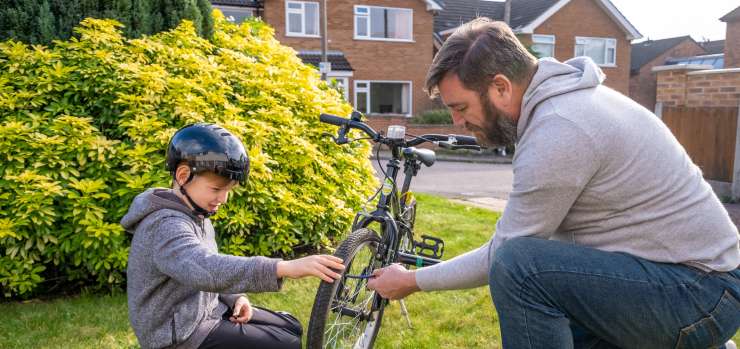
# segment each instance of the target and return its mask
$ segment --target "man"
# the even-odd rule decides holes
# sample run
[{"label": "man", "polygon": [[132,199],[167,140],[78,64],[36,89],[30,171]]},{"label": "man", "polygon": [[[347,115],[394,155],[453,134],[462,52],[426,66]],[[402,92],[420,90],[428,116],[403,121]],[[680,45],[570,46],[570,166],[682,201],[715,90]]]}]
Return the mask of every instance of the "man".
[{"label": "man", "polygon": [[714,348],[722,346],[740,328],[740,247],[738,231],[714,193],[671,132],[656,116],[616,91],[602,85],[605,76],[593,61],[583,56],[561,63],[549,58],[535,60],[504,23],[479,18],[464,25],[449,37],[435,58],[427,77],[427,89],[433,96],[436,92],[452,113],[455,124],[463,124],[488,146],[501,146],[516,142],[513,190],[492,239],[479,248],[434,266],[411,271],[395,265],[376,271],[368,286],[389,299],[402,298],[414,292],[471,288],[488,284],[499,316],[504,348]]}]

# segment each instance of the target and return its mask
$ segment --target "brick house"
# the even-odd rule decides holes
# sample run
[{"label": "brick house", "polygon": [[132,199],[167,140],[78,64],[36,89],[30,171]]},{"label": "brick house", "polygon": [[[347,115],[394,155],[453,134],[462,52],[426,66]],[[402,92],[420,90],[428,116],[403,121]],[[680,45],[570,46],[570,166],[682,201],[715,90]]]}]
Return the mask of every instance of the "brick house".
[{"label": "brick house", "polygon": [[707,53],[708,54],[723,54],[724,50],[725,42],[725,40],[716,40],[712,41],[706,41],[699,43],[704,49]]},{"label": "brick house", "polygon": [[634,44],[632,44],[631,57],[631,65],[629,89],[629,96],[634,100],[650,110],[654,110],[656,99],[656,92],[657,82],[656,77],[652,70],[653,67],[663,65],[672,58],[693,56],[707,54],[706,50],[689,36],[676,37],[658,40],[649,40]]},{"label": "brick house", "polygon": [[726,32],[724,52],[725,62],[725,68],[736,68],[740,67],[740,6],[732,11],[720,18],[720,20],[726,23]]},{"label": "brick house", "polygon": [[740,6],[719,19],[727,24],[724,51],[724,65],[722,70],[710,65],[691,62],[681,64],[669,64],[651,68],[657,77],[656,105],[670,107],[676,106],[685,107],[737,107],[740,103]]},{"label": "brick house", "polygon": [[[359,111],[372,115],[388,115],[409,117],[430,107],[431,102],[423,89],[426,73],[432,61],[433,47],[433,15],[443,8],[434,0],[330,0],[327,11],[328,41],[328,59],[332,66],[332,70],[328,77],[343,87],[346,99]],[[236,20],[239,11],[260,17],[275,29],[275,37],[282,43],[295,49],[304,62],[317,65],[320,60],[321,39],[320,34],[320,2],[316,0],[271,0],[255,1],[233,0],[214,0],[212,5]]]},{"label": "brick house", "polygon": [[629,87],[631,41],[643,37],[609,0],[512,0],[504,2],[469,0],[444,0],[445,10],[440,12],[435,18],[435,33],[436,47],[461,24],[479,16],[506,21],[524,44],[530,45],[541,56],[551,56],[561,61],[583,55],[589,56],[600,65],[607,77],[605,84],[627,95]]},{"label": "brick house", "polygon": [[[330,0],[328,11],[328,59],[333,67],[328,77],[344,87],[346,99],[357,109],[367,114],[378,116],[409,117],[434,106],[423,90],[424,80],[434,54],[444,40],[457,26],[478,16],[486,16],[494,19],[507,21],[525,44],[529,44],[540,53],[564,60],[580,55],[588,55],[601,65],[607,76],[606,84],[624,93],[628,93],[630,41],[642,37],[609,0],[512,0],[505,2],[473,0],[339,0]],[[257,15],[274,28],[276,37],[281,43],[293,47],[306,63],[318,65],[321,44],[319,22],[320,0],[212,0],[213,5],[235,21]]]}]

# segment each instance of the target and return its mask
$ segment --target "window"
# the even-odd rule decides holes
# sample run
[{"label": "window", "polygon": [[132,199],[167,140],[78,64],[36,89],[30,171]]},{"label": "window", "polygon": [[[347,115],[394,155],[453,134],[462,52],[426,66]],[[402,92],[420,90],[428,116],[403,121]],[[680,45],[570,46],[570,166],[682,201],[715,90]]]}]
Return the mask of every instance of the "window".
[{"label": "window", "polygon": [[593,59],[598,65],[615,66],[616,52],[616,39],[606,38],[576,37],[575,56],[587,56]]},{"label": "window", "polygon": [[217,5],[213,5],[213,7],[219,9],[223,14],[228,21],[235,23],[240,23],[249,18],[254,16],[254,9],[250,8],[231,6]]},{"label": "window", "polygon": [[532,35],[533,42],[532,49],[538,53],[540,57],[554,57],[555,35],[536,35]]},{"label": "window", "polygon": [[413,13],[411,9],[364,6],[355,6],[355,39],[374,40],[403,41],[412,41]]},{"label": "window", "polygon": [[355,108],[362,113],[371,114],[401,114],[410,116],[411,112],[411,82],[383,81],[355,81]]},{"label": "window", "polygon": [[286,1],[286,30],[287,36],[300,36],[319,37],[319,2],[293,1]]},{"label": "window", "polygon": [[349,86],[348,84],[349,78],[347,77],[336,76],[328,75],[327,78],[329,85],[338,90],[344,97],[345,101],[349,101]]}]

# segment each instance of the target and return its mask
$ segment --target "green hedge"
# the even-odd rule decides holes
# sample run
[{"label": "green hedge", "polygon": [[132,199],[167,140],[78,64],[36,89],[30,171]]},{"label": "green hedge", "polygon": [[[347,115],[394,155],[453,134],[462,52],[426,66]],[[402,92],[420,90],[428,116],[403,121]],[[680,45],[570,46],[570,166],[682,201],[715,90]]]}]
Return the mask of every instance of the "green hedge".
[{"label": "green hedge", "polygon": [[337,131],[317,121],[320,112],[348,115],[351,110],[338,93],[320,81],[316,69],[302,64],[293,50],[276,42],[272,29],[257,20],[237,26],[228,22],[215,10],[213,39],[209,41],[198,36],[192,23],[185,21],[174,30],[139,39],[124,39],[118,23],[112,20],[85,19],[71,40],[56,42],[53,47],[31,46],[11,41],[0,43],[0,289],[5,297],[26,297],[51,291],[61,284],[107,289],[123,286],[130,238],[118,224],[135,195],[152,186],[169,186],[170,180],[164,169],[164,150],[171,135],[181,126],[198,121],[216,122],[242,138],[253,162],[249,185],[235,190],[227,204],[213,219],[223,252],[241,255],[287,254],[331,244],[333,239],[346,231],[354,211],[370,193],[375,180],[368,160],[369,145],[361,141],[340,148],[320,134]]},{"label": "green hedge", "polygon": [[431,109],[416,115],[408,120],[412,124],[452,124],[452,118],[449,109]]}]

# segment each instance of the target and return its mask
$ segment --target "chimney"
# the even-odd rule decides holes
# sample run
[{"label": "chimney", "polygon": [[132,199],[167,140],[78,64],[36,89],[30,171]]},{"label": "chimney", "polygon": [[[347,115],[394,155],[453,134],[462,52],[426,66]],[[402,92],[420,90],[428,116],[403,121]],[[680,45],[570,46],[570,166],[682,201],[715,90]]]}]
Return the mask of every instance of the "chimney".
[{"label": "chimney", "polygon": [[506,0],[504,6],[504,22],[508,25],[510,25],[511,7],[511,0]]}]

